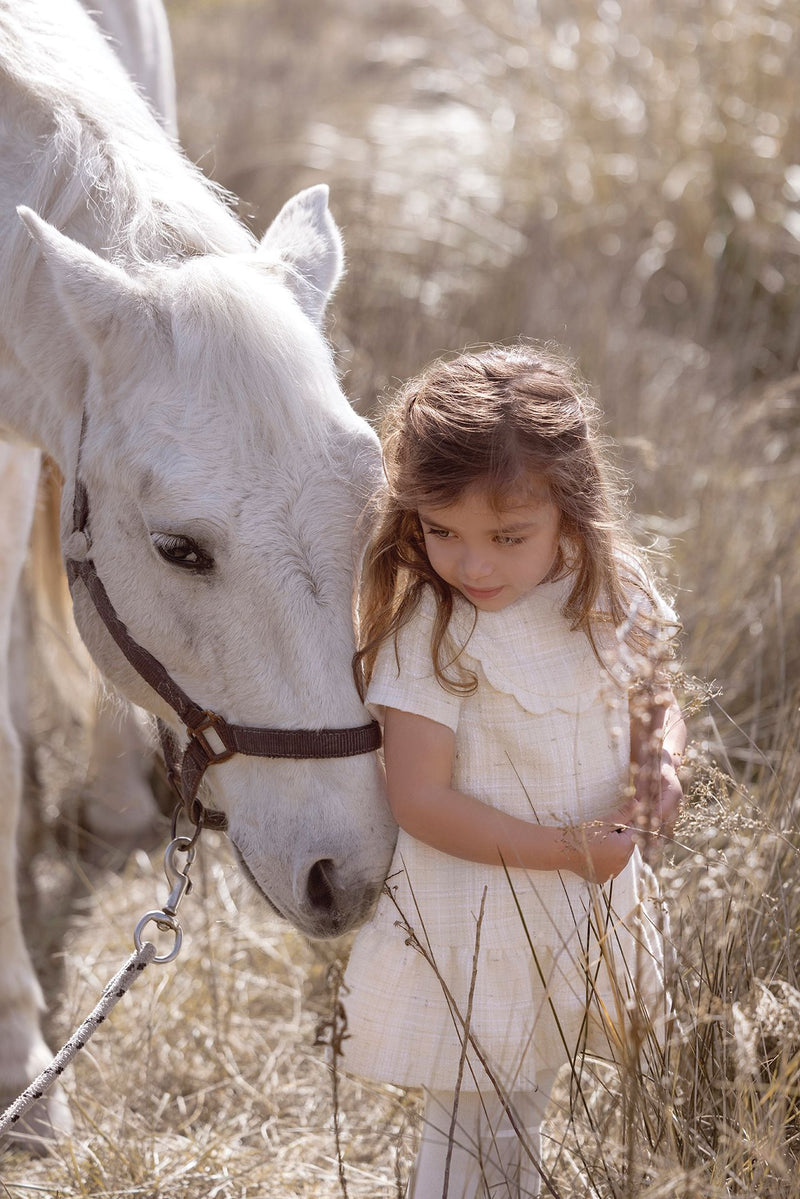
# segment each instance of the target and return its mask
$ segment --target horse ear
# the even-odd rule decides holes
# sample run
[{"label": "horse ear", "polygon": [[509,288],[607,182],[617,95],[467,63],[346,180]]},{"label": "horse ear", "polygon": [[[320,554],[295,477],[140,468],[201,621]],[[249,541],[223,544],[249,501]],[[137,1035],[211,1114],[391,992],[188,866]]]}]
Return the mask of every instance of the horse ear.
[{"label": "horse ear", "polygon": [[343,251],[341,235],[328,209],[329,188],[322,184],[301,191],[285,204],[264,235],[257,252],[258,257],[273,263],[277,255],[286,273],[285,281],[306,314],[317,327],[321,325],[326,305],[343,272]]},{"label": "horse ear", "polygon": [[41,250],[52,277],[57,297],[62,301],[72,324],[88,344],[90,351],[96,355],[101,354],[112,325],[124,318],[130,323],[137,313],[141,315],[141,293],[137,282],[115,265],[101,258],[88,248],[63,234],[28,208],[20,206],[17,212]]}]

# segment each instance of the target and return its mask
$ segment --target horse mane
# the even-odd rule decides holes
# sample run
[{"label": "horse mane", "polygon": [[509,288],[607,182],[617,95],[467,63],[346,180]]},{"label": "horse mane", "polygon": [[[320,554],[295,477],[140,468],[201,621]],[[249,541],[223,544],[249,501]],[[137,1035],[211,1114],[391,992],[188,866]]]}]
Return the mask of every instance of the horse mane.
[{"label": "horse mane", "polygon": [[15,90],[20,121],[33,126],[30,141],[37,151],[27,159],[23,201],[54,225],[68,232],[75,225],[78,238],[94,225],[99,242],[90,246],[98,253],[129,267],[201,254],[242,252],[253,248],[254,240],[230,209],[231,197],[187,160],[164,131],[89,16],[76,4],[68,9],[65,0],[27,0],[31,15],[25,23],[36,22],[36,38],[20,27],[11,14],[7,16],[8,47],[4,55],[3,71]]}]

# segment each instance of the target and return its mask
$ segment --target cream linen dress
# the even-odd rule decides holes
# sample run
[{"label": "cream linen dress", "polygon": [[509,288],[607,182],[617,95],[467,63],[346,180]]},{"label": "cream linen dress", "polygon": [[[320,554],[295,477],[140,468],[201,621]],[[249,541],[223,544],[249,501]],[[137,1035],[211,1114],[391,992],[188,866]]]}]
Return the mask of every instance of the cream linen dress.
[{"label": "cream linen dress", "polygon": [[[572,874],[478,865],[437,851],[401,830],[387,883],[372,920],[357,934],[345,976],[344,1004],[348,1022],[342,1062],[345,1070],[395,1084],[449,1091],[455,1087],[467,1027],[463,1089],[490,1090],[493,1079],[509,1090],[536,1086],[537,1072],[551,1072],[585,1051],[612,1059],[625,1006],[644,1000],[654,1021],[663,1005],[661,917],[652,878],[637,849],[623,872],[603,889]],[[585,633],[571,631],[561,611],[571,583],[568,579],[544,584],[499,612],[477,612],[459,598],[449,632],[457,646],[467,645],[458,661],[478,677],[477,691],[467,696],[451,694],[434,678],[430,648],[434,601],[428,594],[397,640],[381,647],[366,701],[380,719],[387,705],[440,722],[455,732],[454,788],[525,820],[568,827],[607,813],[627,785],[630,753],[628,677],[620,644],[610,625],[598,645],[609,670],[600,664]],[[478,918],[485,893],[477,956]]]}]

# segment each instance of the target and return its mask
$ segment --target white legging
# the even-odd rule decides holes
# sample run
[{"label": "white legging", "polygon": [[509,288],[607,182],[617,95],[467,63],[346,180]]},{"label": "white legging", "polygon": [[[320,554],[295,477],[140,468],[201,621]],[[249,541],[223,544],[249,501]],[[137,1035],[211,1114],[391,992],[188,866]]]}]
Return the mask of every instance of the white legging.
[{"label": "white legging", "polygon": [[[540,1079],[536,1091],[515,1091],[508,1097],[517,1126],[524,1135],[520,1138],[503,1104],[495,1093],[460,1092],[448,1176],[447,1199],[535,1199],[540,1193],[540,1178],[541,1124],[555,1076],[549,1074]],[[449,1143],[448,1137],[455,1098],[453,1092],[427,1092],[421,1139],[406,1199],[443,1199]]]}]

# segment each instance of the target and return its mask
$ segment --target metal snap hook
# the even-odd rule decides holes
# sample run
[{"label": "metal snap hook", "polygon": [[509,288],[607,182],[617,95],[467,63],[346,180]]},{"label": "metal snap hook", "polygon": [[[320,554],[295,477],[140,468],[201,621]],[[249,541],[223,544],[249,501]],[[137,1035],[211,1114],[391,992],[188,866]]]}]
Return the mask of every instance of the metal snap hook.
[{"label": "metal snap hook", "polygon": [[[173,932],[175,939],[172,949],[169,953],[155,956],[152,961],[159,964],[170,962],[176,958],[181,948],[183,933],[176,914],[184,896],[191,890],[192,884],[188,872],[196,856],[196,837],[175,836],[168,844],[164,854],[164,870],[171,889],[168,897],[162,909],[149,911],[139,920],[134,931],[134,942],[137,950],[141,951],[143,947],[142,932],[150,922],[154,922],[162,932]],[[178,853],[186,854],[186,858],[182,869],[176,859]]]},{"label": "metal snap hook", "polygon": [[162,910],[157,911],[153,910],[143,915],[137,924],[134,931],[134,941],[137,951],[141,952],[143,946],[142,933],[144,929],[151,921],[156,923],[160,930],[173,932],[175,939],[172,949],[168,954],[157,955],[152,959],[154,963],[163,964],[173,961],[179,954],[182,944],[182,929],[174,914],[168,913]]}]

